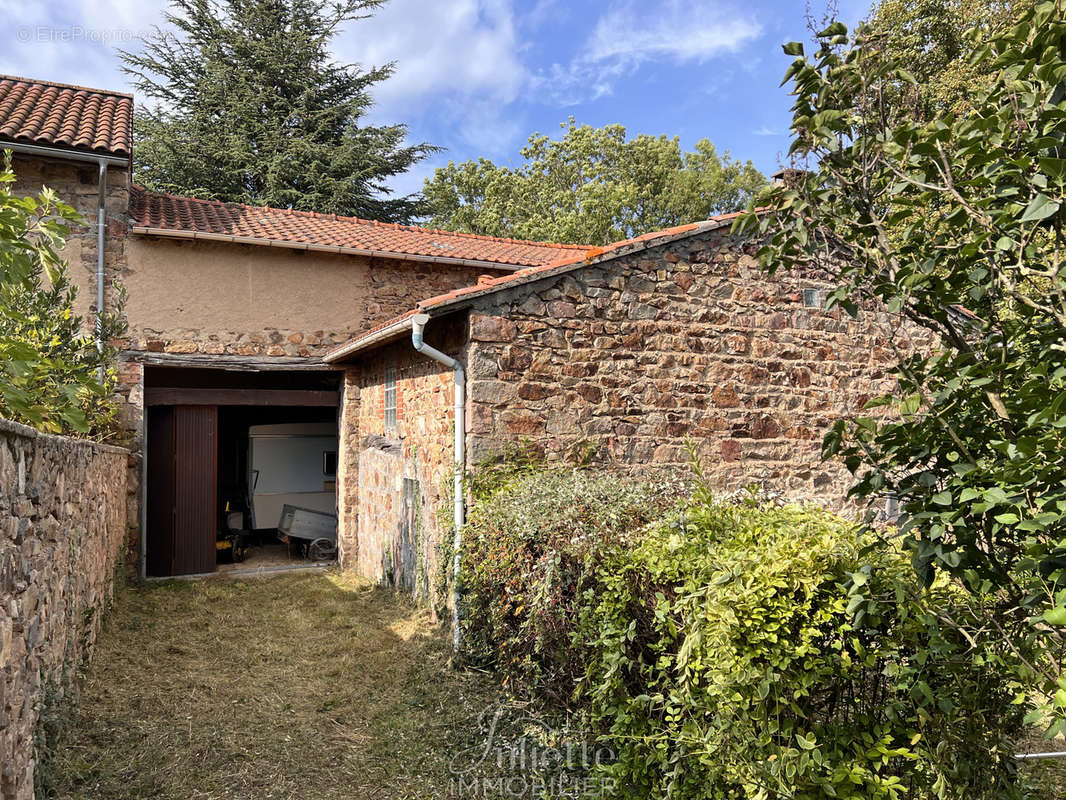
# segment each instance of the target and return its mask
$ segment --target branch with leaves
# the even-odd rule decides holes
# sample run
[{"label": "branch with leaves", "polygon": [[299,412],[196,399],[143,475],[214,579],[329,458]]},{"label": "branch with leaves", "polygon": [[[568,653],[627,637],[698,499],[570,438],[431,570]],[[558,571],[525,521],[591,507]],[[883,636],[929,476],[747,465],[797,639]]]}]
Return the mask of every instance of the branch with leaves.
[{"label": "branch with leaves", "polygon": [[866,417],[838,424],[823,443],[826,457],[841,457],[857,478],[851,494],[868,500],[892,492],[900,499],[900,521],[919,573],[928,584],[941,571],[975,594],[998,597],[997,624],[1017,651],[1044,668],[1032,697],[1050,699],[1040,712],[1057,716],[1052,732],[1066,732],[1066,679],[1059,670],[1066,647],[1066,277],[1062,256],[1066,201],[1066,23],[1063,0],[1043,0],[1023,11],[1017,23],[995,28],[982,19],[965,38],[968,69],[984,77],[959,113],[901,113],[884,102],[923,89],[894,49],[885,46],[883,30],[863,25],[853,34],[838,22],[818,33],[819,48],[809,59],[798,42],[784,48],[795,58],[785,77],[794,83],[792,156],[797,170],[787,184],[774,187],[762,200],[771,212],[746,215],[736,226],[766,238],[760,257],[768,268],[831,262],[839,287],[830,300],[854,314],[874,307],[902,315],[936,346],[899,353],[896,394],[870,403],[896,409],[890,418]]}]

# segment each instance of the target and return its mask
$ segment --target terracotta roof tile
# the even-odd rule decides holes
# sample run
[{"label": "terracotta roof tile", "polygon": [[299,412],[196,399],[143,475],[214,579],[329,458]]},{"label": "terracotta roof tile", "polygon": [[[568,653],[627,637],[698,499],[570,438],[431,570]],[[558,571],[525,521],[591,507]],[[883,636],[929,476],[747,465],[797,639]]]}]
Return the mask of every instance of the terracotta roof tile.
[{"label": "terracotta roof tile", "polygon": [[[552,263],[525,268],[501,277],[479,279],[478,283],[421,301],[415,308],[364,333],[358,337],[327,352],[323,358],[327,361],[335,361],[390,340],[379,335],[388,329],[399,325],[416,313],[440,311],[449,306],[458,305],[477,297],[509,289],[544,278],[570,271],[589,263],[607,260],[703,231],[725,228],[731,222],[745,212],[734,212],[715,216],[697,222],[652,232],[601,247],[584,247],[579,254],[568,253]],[[766,209],[755,209],[760,213]]]},{"label": "terracotta roof tile", "polygon": [[131,95],[9,76],[0,76],[0,140],[64,148],[121,157],[130,157],[132,145],[133,99]]},{"label": "terracotta roof tile", "polygon": [[377,254],[446,261],[472,261],[512,268],[544,265],[588,249],[581,246],[526,241],[449,232],[314,212],[306,212],[180,197],[153,192],[134,186],[130,195],[130,210],[136,233],[245,240],[255,240],[262,244]]},{"label": "terracotta roof tile", "polygon": [[570,254],[552,263],[523,269],[508,275],[484,280],[475,285],[461,288],[438,296],[426,299],[418,303],[418,310],[427,311],[475,296],[488,294],[542,278],[553,272],[564,272],[589,262],[603,258],[610,258],[634,247],[652,246],[662,240],[671,239],[704,230],[723,227],[724,223],[733,220],[740,213],[731,213],[696,222],[647,233],[637,237],[620,241],[601,247],[587,247],[581,255]]}]

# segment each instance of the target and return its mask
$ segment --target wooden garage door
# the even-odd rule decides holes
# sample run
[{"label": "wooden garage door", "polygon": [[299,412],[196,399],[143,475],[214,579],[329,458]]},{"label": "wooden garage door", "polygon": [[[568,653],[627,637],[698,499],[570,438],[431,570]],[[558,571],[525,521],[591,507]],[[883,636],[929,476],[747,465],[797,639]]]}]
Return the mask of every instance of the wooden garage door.
[{"label": "wooden garage door", "polygon": [[215,543],[218,523],[217,500],[217,438],[218,416],[216,406],[156,406],[149,409],[147,452],[147,550],[148,574],[155,576],[194,574],[214,571],[216,560]]}]

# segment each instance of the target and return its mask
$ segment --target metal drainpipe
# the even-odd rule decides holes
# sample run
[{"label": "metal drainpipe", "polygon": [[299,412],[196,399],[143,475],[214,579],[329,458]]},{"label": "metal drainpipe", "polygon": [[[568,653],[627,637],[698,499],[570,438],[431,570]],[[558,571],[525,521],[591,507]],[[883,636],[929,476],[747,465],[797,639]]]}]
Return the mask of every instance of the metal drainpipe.
[{"label": "metal drainpipe", "polygon": [[454,437],[454,477],[453,518],[454,528],[452,577],[453,581],[453,650],[458,653],[461,643],[459,607],[460,592],[458,583],[461,559],[462,530],[465,520],[465,508],[463,483],[465,467],[465,373],[461,363],[425,343],[423,337],[424,329],[430,318],[428,314],[417,314],[412,319],[412,344],[415,350],[453,370],[455,414]]},{"label": "metal drainpipe", "polygon": [[[104,348],[102,316],[104,312],[105,292],[104,288],[105,262],[104,242],[105,238],[105,213],[106,201],[107,169],[108,163],[104,160],[99,161],[98,185],[97,244],[97,272],[96,276],[97,290],[97,309],[95,329],[97,350],[102,353]],[[104,370],[102,364],[98,371],[98,378],[102,383],[104,375]]]}]

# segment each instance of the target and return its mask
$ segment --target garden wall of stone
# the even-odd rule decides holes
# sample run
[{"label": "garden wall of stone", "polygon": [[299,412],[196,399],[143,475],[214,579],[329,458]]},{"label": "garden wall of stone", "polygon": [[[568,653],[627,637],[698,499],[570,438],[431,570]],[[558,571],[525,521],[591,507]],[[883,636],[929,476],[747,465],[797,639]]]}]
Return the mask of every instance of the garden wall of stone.
[{"label": "garden wall of stone", "polygon": [[42,716],[59,707],[92,651],[103,612],[111,599],[127,522],[126,483],[128,450],[116,447],[39,433],[30,428],[0,419],[0,800],[30,800],[34,797],[35,739],[42,731]]}]

